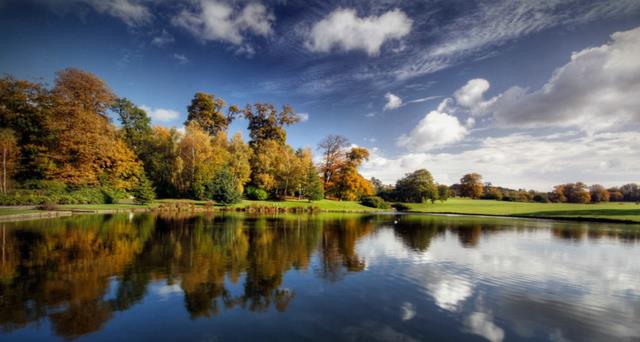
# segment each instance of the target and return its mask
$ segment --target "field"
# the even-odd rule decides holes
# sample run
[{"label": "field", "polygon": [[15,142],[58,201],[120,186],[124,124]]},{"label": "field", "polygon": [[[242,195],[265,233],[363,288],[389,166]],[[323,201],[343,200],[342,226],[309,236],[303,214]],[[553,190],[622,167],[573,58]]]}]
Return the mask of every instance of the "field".
[{"label": "field", "polygon": [[447,213],[509,216],[519,216],[549,218],[600,219],[640,222],[640,205],[633,203],[572,204],[566,203],[531,203],[509,202],[490,200],[482,200],[460,199],[456,198],[443,202],[416,204],[406,204],[415,212]]}]

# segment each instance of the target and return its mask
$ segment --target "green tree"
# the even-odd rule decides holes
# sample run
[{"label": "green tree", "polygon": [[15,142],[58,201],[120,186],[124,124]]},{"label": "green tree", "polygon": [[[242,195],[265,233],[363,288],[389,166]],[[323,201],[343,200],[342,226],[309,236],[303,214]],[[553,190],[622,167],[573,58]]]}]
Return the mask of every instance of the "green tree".
[{"label": "green tree", "polygon": [[250,144],[254,149],[266,141],[276,141],[277,143],[286,144],[286,132],[285,127],[300,121],[300,117],[295,113],[291,107],[287,105],[283,106],[282,110],[279,112],[273,104],[257,103],[253,106],[247,105],[243,112],[244,118],[249,121],[248,127],[251,139]]},{"label": "green tree", "polygon": [[304,194],[306,198],[310,201],[316,201],[320,200],[324,198],[324,187],[317,170],[313,164],[309,164],[307,172],[307,178],[305,184]]},{"label": "green tree", "polygon": [[230,170],[226,168],[216,173],[216,175],[209,186],[209,190],[210,198],[219,203],[226,205],[238,203],[241,202],[242,194],[238,189],[238,182]]},{"label": "green tree", "polygon": [[199,126],[213,136],[214,136],[221,132],[225,132],[232,121],[239,112],[239,109],[234,105],[229,106],[225,115],[223,112],[225,105],[224,99],[214,97],[215,95],[199,92],[194,95],[190,105],[187,108],[188,115],[185,126],[192,122],[196,122]]},{"label": "green tree", "polygon": [[126,98],[117,98],[110,109],[117,115],[121,125],[121,130],[123,138],[127,144],[136,154],[144,162],[153,133],[151,126],[151,120],[145,111],[138,107]]},{"label": "green tree", "polygon": [[465,197],[469,197],[474,199],[479,198],[483,195],[483,189],[482,176],[477,173],[471,173],[469,174],[465,174],[460,180],[460,186],[461,196]]},{"label": "green tree", "polygon": [[438,197],[438,190],[431,174],[427,169],[420,169],[405,175],[405,177],[400,179],[396,183],[396,195],[399,201],[417,203],[421,203],[427,200],[435,201]]},{"label": "green tree", "polygon": [[153,201],[156,197],[155,190],[152,184],[145,175],[141,175],[139,179],[137,186],[133,190],[134,201],[138,204],[144,205],[149,203]]}]

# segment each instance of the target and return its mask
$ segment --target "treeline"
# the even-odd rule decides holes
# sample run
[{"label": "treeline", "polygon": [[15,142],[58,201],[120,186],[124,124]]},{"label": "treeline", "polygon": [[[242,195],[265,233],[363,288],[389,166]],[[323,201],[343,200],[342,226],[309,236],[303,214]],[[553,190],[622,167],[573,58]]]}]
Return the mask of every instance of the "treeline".
[{"label": "treeline", "polygon": [[620,187],[614,187],[608,188],[599,184],[594,184],[589,186],[581,182],[561,184],[554,186],[553,190],[549,192],[541,192],[532,190],[520,189],[516,190],[498,186],[495,186],[489,182],[483,183],[482,176],[476,173],[471,173],[463,176],[459,183],[455,184],[450,187],[452,196],[467,197],[478,199],[489,199],[507,201],[552,203],[592,203],[611,202],[640,202],[640,188],[637,184],[633,183],[626,184]]},{"label": "treeline", "polygon": [[[373,194],[373,186],[356,171],[369,155],[365,148],[348,148],[347,138],[331,136],[320,144],[325,160],[319,170],[314,164],[311,149],[292,148],[286,141],[286,127],[301,120],[289,105],[280,108],[268,103],[249,104],[241,108],[211,94],[196,93],[187,108],[188,114],[184,131],[152,125],[148,114],[126,98],[117,97],[104,81],[89,72],[71,68],[58,72],[53,87],[6,76],[0,79],[0,144],[2,164],[2,181],[0,202],[4,204],[72,203],[110,203],[131,195],[140,203],[147,203],[155,197],[209,199],[226,204],[239,202],[243,195],[251,199],[280,199],[291,197],[319,200],[326,197],[350,200]],[[228,137],[228,127],[237,118],[247,119],[250,141],[245,144],[240,133]],[[119,128],[111,122],[111,115],[118,120]],[[322,147],[331,140],[335,140],[333,145]]]}]

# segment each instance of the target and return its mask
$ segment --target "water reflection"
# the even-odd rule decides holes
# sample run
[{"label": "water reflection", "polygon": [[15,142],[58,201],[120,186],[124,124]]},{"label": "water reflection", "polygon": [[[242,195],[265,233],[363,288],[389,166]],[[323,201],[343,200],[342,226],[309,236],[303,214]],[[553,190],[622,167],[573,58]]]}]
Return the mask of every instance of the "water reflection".
[{"label": "water reflection", "polygon": [[[142,215],[85,216],[38,221],[2,224],[2,262],[0,266],[0,327],[4,333],[38,328],[39,323],[47,321],[54,335],[70,339],[101,331],[109,321],[116,320],[116,313],[147,305],[145,298],[180,298],[190,320],[223,316],[226,311],[238,310],[251,314],[287,311],[296,300],[301,308],[315,303],[310,289],[322,282],[337,287],[351,274],[370,274],[368,278],[347,289],[361,293],[358,298],[336,290],[324,294],[331,310],[352,311],[353,316],[364,319],[337,332],[340,337],[362,337],[376,317],[387,324],[391,321],[384,311],[370,311],[371,299],[375,298],[379,307],[398,307],[398,326],[385,325],[381,336],[402,336],[423,339],[439,332],[440,325],[425,321],[424,310],[458,328],[440,337],[480,336],[493,341],[502,341],[506,335],[525,337],[545,335],[574,339],[591,335],[605,337],[640,337],[640,332],[632,324],[640,315],[638,276],[631,271],[640,269],[636,262],[619,265],[621,249],[628,245],[637,256],[640,230],[563,222],[417,216],[302,215],[276,217],[232,215]],[[616,329],[592,325],[604,311],[617,318]],[[566,246],[583,242],[609,244],[598,249],[570,249]],[[586,279],[582,267],[600,268],[602,272]],[[298,274],[302,285],[286,281],[287,274]],[[557,309],[566,305],[570,297],[574,306],[567,310]],[[280,323],[279,328],[285,332],[295,327]],[[563,245],[551,246],[549,241],[560,241]],[[330,334],[322,328],[316,334]]]}]

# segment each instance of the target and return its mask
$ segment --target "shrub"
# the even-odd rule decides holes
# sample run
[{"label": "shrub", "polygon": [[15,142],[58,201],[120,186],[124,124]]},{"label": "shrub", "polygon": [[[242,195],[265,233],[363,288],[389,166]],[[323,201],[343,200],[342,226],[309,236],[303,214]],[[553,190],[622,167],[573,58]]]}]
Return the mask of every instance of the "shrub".
[{"label": "shrub", "polygon": [[133,190],[134,201],[138,204],[147,204],[151,202],[155,199],[155,191],[150,181],[143,175],[139,180],[138,184]]},{"label": "shrub", "polygon": [[106,186],[103,186],[101,189],[103,196],[103,200],[105,204],[114,204],[118,203],[119,200],[126,198],[127,194],[122,190],[121,190]]},{"label": "shrub", "polygon": [[251,199],[252,200],[260,200],[262,201],[267,199],[268,198],[268,194],[265,190],[258,188],[250,186],[246,188],[246,192],[247,198]]},{"label": "shrub", "polygon": [[238,203],[241,201],[242,194],[238,189],[238,185],[236,180],[232,173],[229,170],[225,169],[219,172],[218,172],[209,186],[209,193],[211,198],[217,202],[226,205]]},{"label": "shrub", "polygon": [[366,196],[361,199],[360,203],[365,206],[374,208],[385,209],[389,209],[390,205],[381,198],[376,196]]},{"label": "shrub", "polygon": [[57,210],[58,208],[57,204],[52,202],[48,202],[41,204],[37,209],[49,211]]}]

